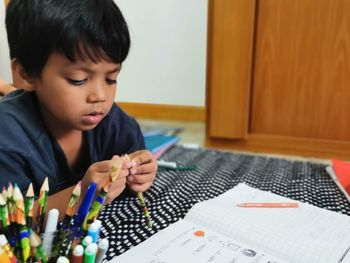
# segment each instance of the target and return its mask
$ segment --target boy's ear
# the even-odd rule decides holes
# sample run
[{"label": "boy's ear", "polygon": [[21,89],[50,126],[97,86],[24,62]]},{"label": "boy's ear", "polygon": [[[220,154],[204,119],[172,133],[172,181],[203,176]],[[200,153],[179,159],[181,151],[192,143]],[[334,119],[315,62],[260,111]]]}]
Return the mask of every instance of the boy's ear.
[{"label": "boy's ear", "polygon": [[17,88],[19,88],[28,91],[34,91],[35,89],[33,82],[33,78],[28,75],[25,71],[23,67],[17,60],[18,59],[13,59],[11,62],[12,75],[13,79],[13,85]]}]

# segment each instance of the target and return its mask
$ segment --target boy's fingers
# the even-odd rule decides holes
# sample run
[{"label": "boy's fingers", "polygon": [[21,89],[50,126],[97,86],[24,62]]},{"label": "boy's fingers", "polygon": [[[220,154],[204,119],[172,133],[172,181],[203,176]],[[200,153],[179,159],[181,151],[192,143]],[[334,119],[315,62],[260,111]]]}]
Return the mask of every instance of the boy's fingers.
[{"label": "boy's fingers", "polygon": [[129,174],[129,170],[127,169],[122,169],[119,174],[118,178],[127,177]]},{"label": "boy's fingers", "polygon": [[157,168],[157,165],[153,162],[149,162],[151,163],[146,163],[132,168],[130,169],[130,173],[131,175],[140,174],[145,174],[149,173],[156,172]]},{"label": "boy's fingers", "polygon": [[131,162],[132,166],[135,167],[141,164],[148,163],[152,161],[152,155],[149,151],[145,150],[144,150],[136,152],[133,156],[132,155]]},{"label": "boy's fingers", "polygon": [[135,176],[132,175],[127,177],[127,182],[131,184],[142,184],[150,182],[152,182],[155,176],[155,174],[153,173],[146,173],[148,174],[144,174]]},{"label": "boy's fingers", "polygon": [[124,169],[128,169],[132,167],[131,163],[129,158],[123,157],[117,156],[119,155],[114,155],[112,158],[112,160],[120,160],[122,157],[122,168]]}]

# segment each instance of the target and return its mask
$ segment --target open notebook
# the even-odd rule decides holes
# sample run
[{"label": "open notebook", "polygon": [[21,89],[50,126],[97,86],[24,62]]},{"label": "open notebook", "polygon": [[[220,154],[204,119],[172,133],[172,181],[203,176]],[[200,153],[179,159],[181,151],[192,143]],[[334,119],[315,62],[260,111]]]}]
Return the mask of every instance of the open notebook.
[{"label": "open notebook", "polygon": [[192,207],[183,220],[177,222],[156,234],[144,242],[111,261],[120,263],[133,262],[165,263],[180,262],[209,262],[214,263],[245,262],[265,263],[269,262],[324,263],[339,263],[350,262],[350,217],[300,202],[298,208],[246,208],[238,207],[237,204],[248,202],[297,202],[290,199],[274,194],[256,189],[244,184],[240,184],[234,188],[215,198],[199,203]]}]

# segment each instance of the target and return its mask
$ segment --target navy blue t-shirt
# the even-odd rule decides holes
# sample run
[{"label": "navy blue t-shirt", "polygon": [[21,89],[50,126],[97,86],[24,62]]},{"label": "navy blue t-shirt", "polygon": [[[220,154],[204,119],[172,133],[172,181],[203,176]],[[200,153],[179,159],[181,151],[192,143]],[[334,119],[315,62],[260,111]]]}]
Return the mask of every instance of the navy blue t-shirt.
[{"label": "navy blue t-shirt", "polygon": [[136,121],[121,110],[115,103],[108,115],[92,130],[84,133],[88,146],[90,163],[86,165],[86,170],[78,173],[69,166],[64,153],[55,138],[51,136],[41,118],[38,105],[37,98],[34,92],[27,92],[19,90],[11,93],[4,97],[0,101],[0,187],[5,186],[7,187],[9,182],[16,183],[24,193],[32,181],[36,194],[38,194],[45,177],[49,177],[50,194],[57,192],[75,184],[83,177],[87,168],[94,162],[111,159],[113,155],[120,155],[133,152],[145,148],[143,136],[139,126]]}]

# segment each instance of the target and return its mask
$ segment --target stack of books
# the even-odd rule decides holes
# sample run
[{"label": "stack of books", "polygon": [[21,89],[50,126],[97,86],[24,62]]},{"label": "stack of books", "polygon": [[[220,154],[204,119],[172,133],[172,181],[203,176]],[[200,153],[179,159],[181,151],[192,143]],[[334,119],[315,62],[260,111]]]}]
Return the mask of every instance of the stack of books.
[{"label": "stack of books", "polygon": [[162,154],[168,150],[173,146],[180,141],[180,137],[177,134],[184,129],[180,128],[164,127],[149,127],[145,128],[145,126],[142,130],[144,136],[146,148],[153,154],[154,158],[158,159]]}]

